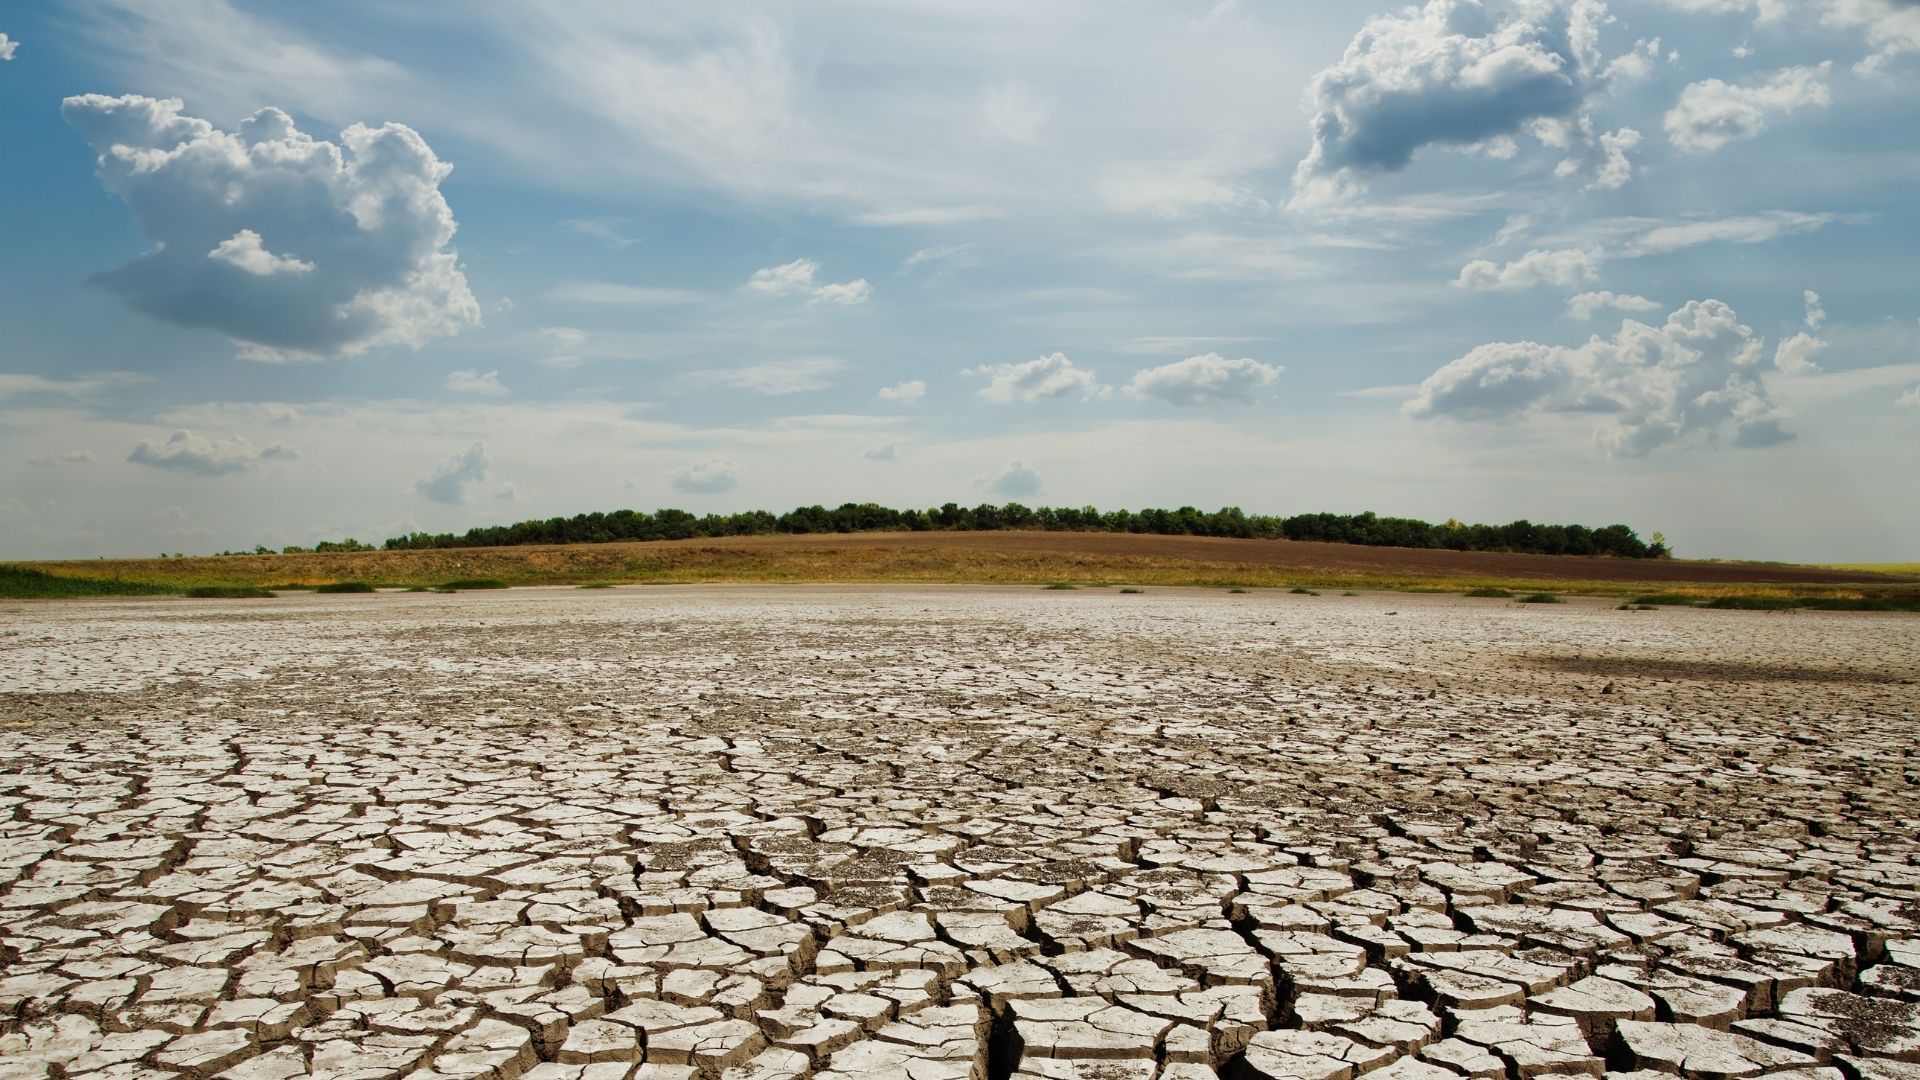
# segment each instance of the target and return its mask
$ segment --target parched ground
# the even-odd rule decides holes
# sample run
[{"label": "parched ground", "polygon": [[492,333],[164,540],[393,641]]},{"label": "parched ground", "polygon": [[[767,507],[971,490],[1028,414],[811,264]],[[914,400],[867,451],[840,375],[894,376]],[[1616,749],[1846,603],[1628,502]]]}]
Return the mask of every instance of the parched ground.
[{"label": "parched ground", "polygon": [[130,601],[0,605],[0,1077],[832,1078],[1427,1078],[1601,1075],[1896,1080],[1920,1075],[1920,622],[1904,615],[1617,610],[1594,600],[1544,607],[1438,597],[906,588],[701,587],[287,598],[269,602]]}]

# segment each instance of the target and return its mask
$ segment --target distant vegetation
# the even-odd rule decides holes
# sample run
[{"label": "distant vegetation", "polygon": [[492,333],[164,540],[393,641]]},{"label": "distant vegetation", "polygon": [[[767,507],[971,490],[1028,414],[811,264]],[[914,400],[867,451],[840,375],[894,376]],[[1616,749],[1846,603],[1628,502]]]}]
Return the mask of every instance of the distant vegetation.
[{"label": "distant vegetation", "polygon": [[203,586],[187,589],[184,595],[189,598],[202,599],[270,599],[275,597],[275,593],[266,589],[250,587],[222,586]]},{"label": "distant vegetation", "polygon": [[[473,528],[462,534],[417,532],[385,541],[385,550],[405,550],[692,539],[772,534],[1022,530],[1151,534],[1331,542],[1373,546],[1655,559],[1671,555],[1658,533],[1650,543],[1623,523],[1600,527],[1537,524],[1523,520],[1504,525],[1465,524],[1452,520],[1439,524],[1408,518],[1318,513],[1285,517],[1247,514],[1235,506],[1208,513],[1195,508],[1100,511],[1095,508],[1030,508],[1017,503],[963,507],[953,503],[927,510],[896,510],[872,504],[849,503],[832,510],[816,505],[777,515],[763,511],[699,516],[671,508],[652,513],[625,510]],[[317,543],[313,551],[368,550],[356,540]]]},{"label": "distant vegetation", "polygon": [[29,568],[0,564],[0,597],[37,599],[46,598],[76,598],[94,596],[129,596],[170,594],[178,591],[164,585],[135,581],[60,576]]},{"label": "distant vegetation", "polygon": [[376,591],[372,584],[358,581],[343,581],[324,584],[314,587],[313,592],[325,594],[370,593]]}]

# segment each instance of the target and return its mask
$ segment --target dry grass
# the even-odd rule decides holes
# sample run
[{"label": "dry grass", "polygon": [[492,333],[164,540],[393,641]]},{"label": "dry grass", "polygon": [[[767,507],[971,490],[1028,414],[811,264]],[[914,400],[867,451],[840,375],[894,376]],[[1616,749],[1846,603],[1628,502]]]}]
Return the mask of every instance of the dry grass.
[{"label": "dry grass", "polygon": [[1898,579],[1854,571],[1772,565],[1603,559],[1371,548],[1327,544],[1073,533],[937,533],[755,537],[671,542],[33,563],[28,566],[67,578],[144,582],[174,591],[212,587],[311,587],[350,580],[388,587],[439,586],[450,582],[492,578],[511,585],[576,585],[586,583],[931,583],[1132,585],[1465,591],[1502,588],[1524,593],[1546,590],[1573,595],[1617,595],[1654,591],[1684,593],[1704,601],[1726,595],[1875,596],[1915,590]]}]

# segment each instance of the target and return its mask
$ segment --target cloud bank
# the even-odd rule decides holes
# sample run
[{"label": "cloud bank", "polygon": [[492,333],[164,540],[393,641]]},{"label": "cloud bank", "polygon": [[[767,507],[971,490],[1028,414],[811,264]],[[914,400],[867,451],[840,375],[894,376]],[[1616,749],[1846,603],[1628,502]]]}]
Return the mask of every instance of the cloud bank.
[{"label": "cloud bank", "polygon": [[129,453],[128,461],[157,468],[208,477],[228,475],[247,471],[263,460],[289,460],[299,457],[298,451],[283,444],[275,444],[258,450],[246,438],[236,435],[221,439],[211,439],[182,428],[175,431],[165,440],[143,440]]}]

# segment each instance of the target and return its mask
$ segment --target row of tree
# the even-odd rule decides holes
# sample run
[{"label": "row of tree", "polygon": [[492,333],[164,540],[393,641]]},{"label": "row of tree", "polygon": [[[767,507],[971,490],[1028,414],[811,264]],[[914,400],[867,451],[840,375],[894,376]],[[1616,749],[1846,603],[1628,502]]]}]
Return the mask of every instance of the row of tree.
[{"label": "row of tree", "polygon": [[[464,534],[417,532],[385,541],[388,550],[668,540],[774,534],[819,534],[894,531],[970,531],[1025,530],[1129,533],[1334,542],[1364,545],[1634,558],[1665,558],[1671,554],[1658,533],[1647,543],[1626,525],[1597,526],[1536,524],[1523,520],[1504,525],[1465,524],[1452,520],[1439,524],[1408,518],[1318,513],[1286,517],[1246,514],[1236,506],[1208,513],[1194,508],[1101,511],[1095,508],[1032,508],[1016,503],[967,507],[952,503],[925,510],[897,510],[870,503],[848,503],[834,509],[807,505],[777,516],[764,511],[697,516],[682,510],[600,512],[470,529]],[[349,550],[347,541],[315,546],[321,550]]]}]

